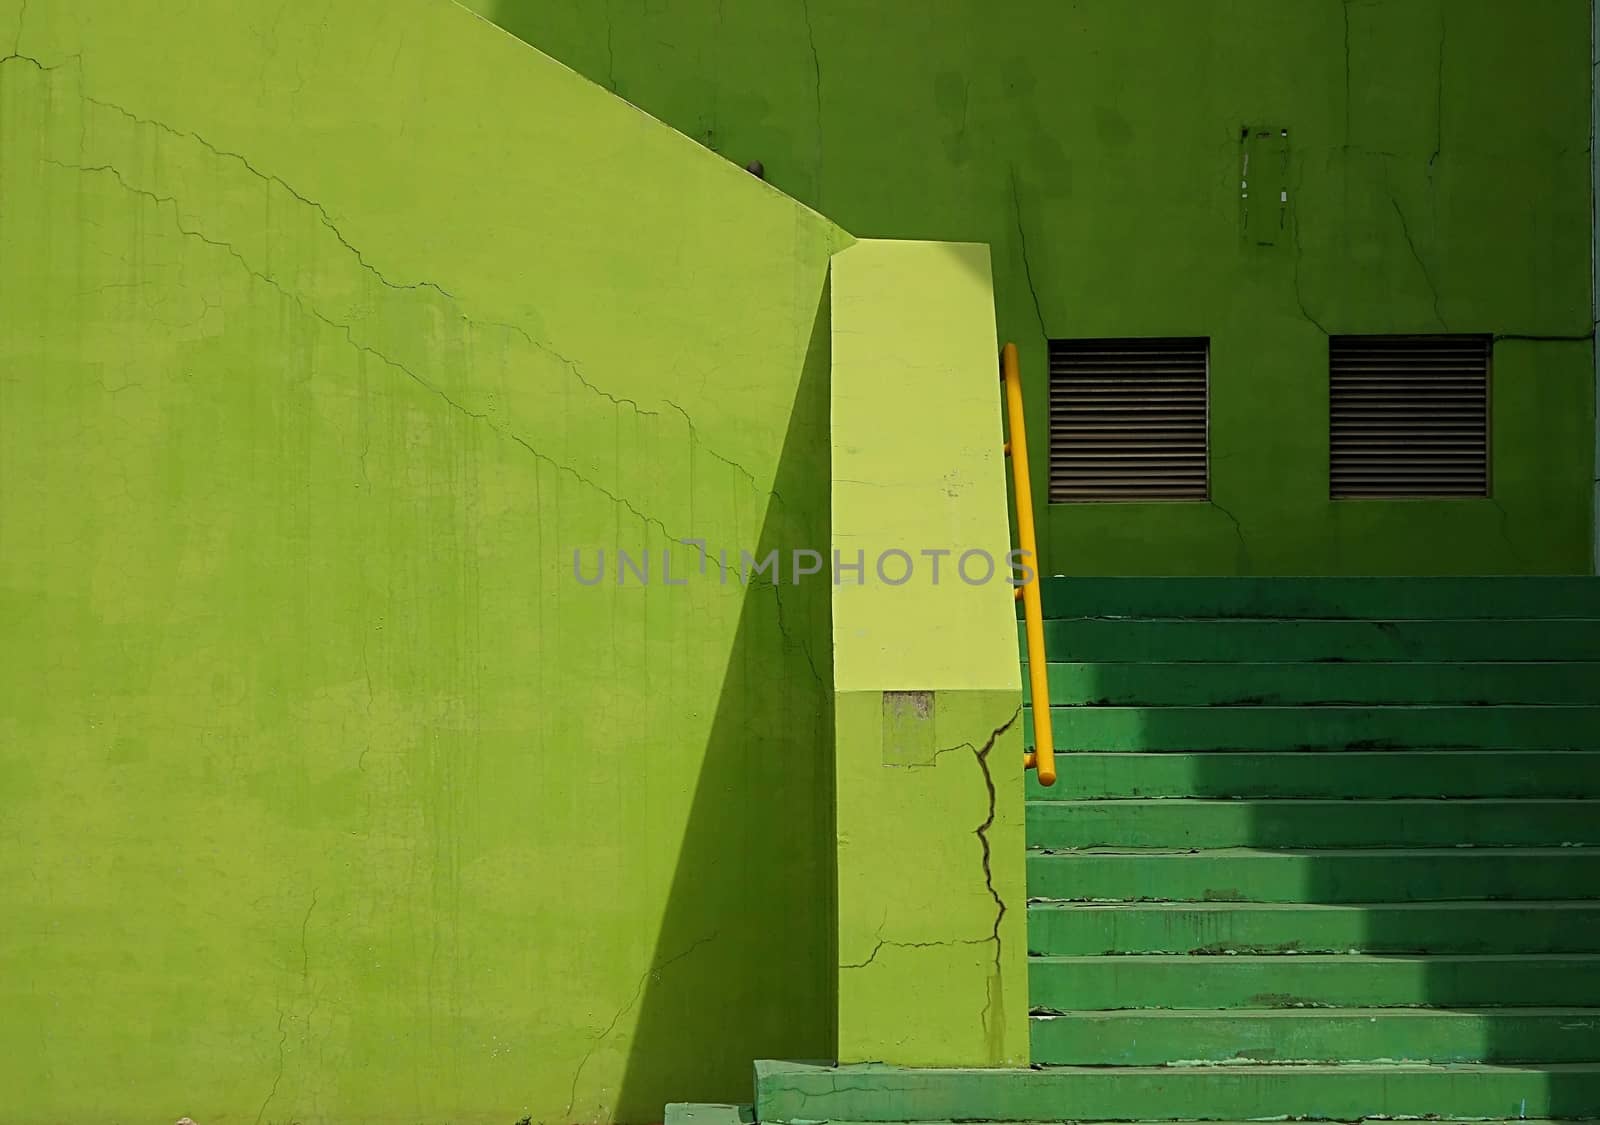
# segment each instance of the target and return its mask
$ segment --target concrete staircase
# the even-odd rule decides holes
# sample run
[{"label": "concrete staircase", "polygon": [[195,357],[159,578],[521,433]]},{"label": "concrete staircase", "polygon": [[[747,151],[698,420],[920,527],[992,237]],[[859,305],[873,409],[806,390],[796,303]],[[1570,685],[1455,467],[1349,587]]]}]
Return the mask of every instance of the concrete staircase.
[{"label": "concrete staircase", "polygon": [[1361,1119],[1365,1118],[1564,1119],[1600,1117],[1600,581],[1583,579],[1054,580],[1044,593],[1057,744],[1067,749],[1055,789],[1029,788],[1028,820],[1033,1071],[930,1071],[761,1064],[756,1109],[760,1121]]}]

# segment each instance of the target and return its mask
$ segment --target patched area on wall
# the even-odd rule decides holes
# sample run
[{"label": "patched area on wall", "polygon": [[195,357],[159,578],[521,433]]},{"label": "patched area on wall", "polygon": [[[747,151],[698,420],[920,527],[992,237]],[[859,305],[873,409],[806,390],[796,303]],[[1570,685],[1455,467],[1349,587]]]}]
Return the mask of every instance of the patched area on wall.
[{"label": "patched area on wall", "polygon": [[1290,145],[1289,130],[1285,127],[1258,127],[1246,126],[1241,129],[1240,146],[1240,234],[1248,243],[1259,246],[1276,246],[1289,240],[1289,185]]}]

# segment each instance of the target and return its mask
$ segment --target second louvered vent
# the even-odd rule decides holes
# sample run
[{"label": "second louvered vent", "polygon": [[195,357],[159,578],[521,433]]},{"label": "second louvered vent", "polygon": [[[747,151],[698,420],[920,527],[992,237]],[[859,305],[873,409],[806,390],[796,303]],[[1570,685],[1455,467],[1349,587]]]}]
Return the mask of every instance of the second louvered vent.
[{"label": "second louvered vent", "polygon": [[1330,493],[1334,499],[1486,496],[1489,491],[1489,373],[1492,339],[1485,335],[1331,337],[1330,342]]},{"label": "second louvered vent", "polygon": [[1101,501],[1204,500],[1208,495],[1207,428],[1208,394],[1208,340],[1204,338],[1051,340],[1050,344],[1050,501],[1055,502]]}]

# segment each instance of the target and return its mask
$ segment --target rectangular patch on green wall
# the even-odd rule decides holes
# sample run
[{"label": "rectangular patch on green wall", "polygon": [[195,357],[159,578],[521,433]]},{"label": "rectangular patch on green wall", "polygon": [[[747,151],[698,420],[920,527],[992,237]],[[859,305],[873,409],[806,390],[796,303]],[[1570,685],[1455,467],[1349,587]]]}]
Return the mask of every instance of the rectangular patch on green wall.
[{"label": "rectangular patch on green wall", "polygon": [[882,745],[882,760],[885,765],[903,767],[933,764],[936,753],[935,720],[935,694],[930,691],[884,691],[882,695],[883,734]]},{"label": "rectangular patch on green wall", "polygon": [[1241,229],[1246,240],[1258,246],[1275,246],[1283,239],[1288,228],[1289,136],[1287,128],[1245,127],[1241,134]]}]

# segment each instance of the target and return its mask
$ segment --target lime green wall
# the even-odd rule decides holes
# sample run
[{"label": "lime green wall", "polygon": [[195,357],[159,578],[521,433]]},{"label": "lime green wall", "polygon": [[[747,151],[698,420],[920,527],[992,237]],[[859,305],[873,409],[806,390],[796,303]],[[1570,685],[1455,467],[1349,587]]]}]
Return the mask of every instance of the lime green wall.
[{"label": "lime green wall", "polygon": [[836,717],[839,1059],[927,1066],[1015,1066],[1029,1063],[1020,674],[1016,657],[1015,605],[1006,559],[1010,549],[989,253],[983,246],[864,240],[835,256],[832,273],[832,447],[833,628]]},{"label": "lime green wall", "polygon": [[[659,551],[682,536],[734,553],[828,540],[827,259],[849,240],[834,226],[458,7],[440,0],[350,0],[242,6],[203,0],[2,0],[0,21],[0,609],[0,1078],[6,1121],[468,1122],[658,1120],[667,1098],[748,1099],[752,1057],[824,1057],[834,1042],[828,588],[720,585],[684,546],[672,558],[680,588],[661,584]],[[577,584],[571,554],[655,551],[651,587]]]},{"label": "lime green wall", "polygon": [[[1212,504],[1044,506],[1045,472],[1037,480],[1045,560],[1054,571],[1170,573],[1588,571],[1595,433],[1590,308],[1589,0],[1509,4],[1496,0],[972,0],[941,4],[807,0],[738,5],[717,0],[472,0],[500,23],[739,163],[762,159],[770,181],[861,235],[984,242],[994,247],[999,333],[1021,346],[1034,448],[1044,451],[1046,336],[1205,335],[1212,337]],[[1578,339],[1502,341],[1495,349],[1492,501],[1330,503],[1326,477],[1326,333],[1446,331]],[[1289,129],[1288,215],[1269,247],[1244,231],[1240,202],[1241,128]]]}]

